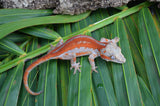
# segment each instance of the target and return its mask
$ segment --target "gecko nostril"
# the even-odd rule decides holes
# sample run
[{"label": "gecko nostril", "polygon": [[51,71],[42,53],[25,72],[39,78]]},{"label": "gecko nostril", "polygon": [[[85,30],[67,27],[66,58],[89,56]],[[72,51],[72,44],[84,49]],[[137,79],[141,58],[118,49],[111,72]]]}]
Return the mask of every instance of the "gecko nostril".
[{"label": "gecko nostril", "polygon": [[126,61],[127,60],[123,57],[121,60],[122,63],[125,63]]}]

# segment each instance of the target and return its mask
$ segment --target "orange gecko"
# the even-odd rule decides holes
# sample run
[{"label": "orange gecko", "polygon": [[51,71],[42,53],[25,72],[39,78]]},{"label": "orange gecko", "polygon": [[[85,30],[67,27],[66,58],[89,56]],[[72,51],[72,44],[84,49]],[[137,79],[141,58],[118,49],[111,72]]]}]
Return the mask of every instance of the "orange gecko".
[{"label": "orange gecko", "polygon": [[117,41],[118,43],[119,39],[120,38],[116,37],[115,38],[110,40],[110,39],[103,38],[102,37],[100,41],[98,41],[93,38],[89,36],[83,35],[78,35],[68,39],[64,44],[62,38],[59,42],[55,47],[52,47],[52,49],[49,53],[32,63],[26,70],[24,74],[24,78],[23,79],[26,90],[32,95],[39,95],[42,91],[36,93],[31,90],[28,85],[28,78],[29,74],[33,68],[42,63],[48,60],[53,59],[57,59],[70,60],[71,62],[71,67],[70,69],[74,68],[74,74],[76,74],[77,69],[80,73],[81,72],[80,67],[81,67],[79,61],[77,64],[76,61],[76,57],[85,56],[85,55],[89,55],[89,57],[88,58],[92,68],[92,72],[93,71],[97,72],[95,64],[94,59],[99,56],[103,59],[107,61],[110,61],[118,63],[125,63],[126,60],[121,51],[120,47],[117,46]]}]

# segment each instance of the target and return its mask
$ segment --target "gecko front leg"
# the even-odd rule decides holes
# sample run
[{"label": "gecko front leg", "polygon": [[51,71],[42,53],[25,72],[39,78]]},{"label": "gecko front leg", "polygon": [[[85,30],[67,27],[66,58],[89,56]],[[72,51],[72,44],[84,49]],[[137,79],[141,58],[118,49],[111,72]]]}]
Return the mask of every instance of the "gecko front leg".
[{"label": "gecko front leg", "polygon": [[99,56],[95,53],[94,53],[90,55],[89,56],[88,58],[92,68],[92,73],[93,71],[97,73],[99,72],[95,69],[97,68],[95,65],[94,59]]},{"label": "gecko front leg", "polygon": [[76,56],[74,56],[71,60],[71,68],[70,69],[74,68],[74,73],[72,74],[76,74],[77,69],[80,73],[82,71],[79,69],[81,66],[79,62],[77,64],[76,61]]}]

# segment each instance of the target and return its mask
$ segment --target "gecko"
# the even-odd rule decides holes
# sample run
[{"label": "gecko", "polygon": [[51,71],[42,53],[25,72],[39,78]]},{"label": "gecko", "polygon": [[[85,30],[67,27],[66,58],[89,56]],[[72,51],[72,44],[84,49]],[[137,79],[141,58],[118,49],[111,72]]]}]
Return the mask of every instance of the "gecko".
[{"label": "gecko", "polygon": [[126,59],[125,58],[121,52],[121,49],[118,45],[117,47],[117,42],[119,42],[119,38],[117,37],[116,37],[113,39],[111,39],[101,38],[100,41],[97,40],[89,36],[85,35],[77,35],[73,37],[69,39],[68,39],[64,44],[62,38],[59,42],[55,47],[51,46],[51,50],[44,56],[38,59],[29,66],[25,71],[23,79],[26,90],[32,95],[38,95],[43,91],[38,92],[34,92],[29,88],[28,83],[28,77],[31,70],[40,64],[46,61],[51,59],[55,59],[70,60],[71,64],[71,65],[70,69],[74,68],[74,70],[73,74],[76,74],[77,69],[80,73],[81,72],[80,68],[81,66],[79,62],[77,64],[76,59],[76,58],[82,56],[89,55],[88,60],[89,58],[89,64],[90,62],[92,71],[97,72],[94,60],[96,57],[100,57],[106,61],[110,61],[118,63],[125,63]]}]

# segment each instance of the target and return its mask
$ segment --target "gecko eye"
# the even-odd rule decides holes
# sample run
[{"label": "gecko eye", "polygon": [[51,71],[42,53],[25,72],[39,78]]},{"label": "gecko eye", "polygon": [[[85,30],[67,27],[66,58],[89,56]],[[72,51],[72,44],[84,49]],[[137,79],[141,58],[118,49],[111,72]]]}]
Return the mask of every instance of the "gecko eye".
[{"label": "gecko eye", "polygon": [[115,59],[115,56],[113,56],[109,57],[113,60]]}]

